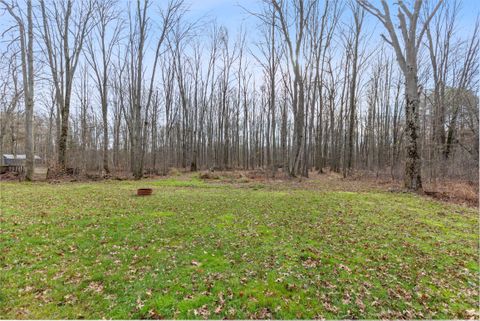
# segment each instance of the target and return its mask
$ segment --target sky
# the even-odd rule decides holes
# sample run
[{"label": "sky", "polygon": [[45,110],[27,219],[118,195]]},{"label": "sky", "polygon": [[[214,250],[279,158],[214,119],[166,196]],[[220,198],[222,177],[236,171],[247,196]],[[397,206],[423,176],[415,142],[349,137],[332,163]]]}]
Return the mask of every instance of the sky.
[{"label": "sky", "polygon": [[[255,31],[259,21],[244,9],[253,12],[259,12],[262,6],[263,0],[185,0],[187,5],[189,5],[189,16],[195,19],[204,18],[208,21],[212,20],[216,20],[219,25],[223,25],[228,29],[230,34],[234,35],[241,27],[246,28],[249,38],[255,38]],[[480,12],[480,0],[458,0],[461,4],[461,8],[458,21],[459,32],[465,35],[471,32],[476,19]],[[374,30],[380,32],[384,29],[373,16],[368,15],[365,22],[367,30]],[[0,31],[4,30],[11,25],[10,17],[4,13],[0,15]],[[161,4],[167,0],[153,0],[154,4]],[[389,3],[394,4],[397,0],[387,0]],[[379,3],[380,0],[371,0],[372,3]],[[125,5],[124,1],[120,1],[118,5]],[[3,47],[0,41],[0,49]],[[407,3],[413,0],[406,0]],[[446,1],[455,1],[453,0],[443,0]]]},{"label": "sky", "polygon": [[[247,11],[256,12],[260,12],[263,5],[263,0],[185,0],[186,4],[189,5],[188,17],[193,20],[202,19],[202,21],[211,21],[216,20],[217,24],[227,28],[231,37],[232,41],[236,39],[237,32],[242,28],[246,29],[248,46],[251,50],[255,50],[254,43],[258,41],[258,32],[259,20]],[[476,20],[480,12],[480,0],[457,0],[462,4],[457,22],[458,26],[457,32],[462,38],[466,38],[471,35]],[[373,47],[381,43],[380,33],[384,33],[384,28],[375,17],[368,14],[364,23],[365,31],[374,33],[370,39]],[[13,24],[9,16],[0,10],[0,35]],[[0,37],[0,53],[6,50],[6,43],[10,41],[11,37]],[[161,5],[165,4],[167,0],[152,0],[153,5]],[[350,15],[347,9],[341,21],[347,22]],[[129,0],[120,0],[119,5],[124,7]],[[387,0],[393,8],[397,0]],[[370,2],[379,4],[379,0],[372,0]],[[152,18],[154,18],[155,10],[151,10]],[[408,3],[414,0],[404,0]],[[397,10],[392,9],[392,14]],[[443,0],[446,1],[455,1],[453,0]],[[260,72],[257,76],[261,77]],[[22,0],[18,1],[22,4]]]},{"label": "sky", "polygon": [[[191,0],[186,2],[190,4],[191,15],[196,17],[207,16],[212,18],[216,18],[219,24],[223,25],[228,28],[230,32],[234,32],[239,29],[242,24],[248,28],[254,30],[256,22],[254,17],[247,13],[243,8],[254,12],[259,10],[261,6],[262,0]],[[458,21],[460,32],[464,32],[468,33],[472,29],[476,19],[480,12],[480,0],[459,0],[461,7],[460,13]],[[377,25],[377,20],[370,16],[367,19],[366,23],[374,27]],[[379,0],[372,0],[372,3],[379,3]],[[387,1],[392,4],[397,1],[392,0]],[[454,1],[452,0],[443,0],[446,1]]]},{"label": "sky", "polygon": [[[246,30],[247,34],[247,42],[250,49],[255,50],[255,46],[251,46],[258,41],[258,29],[259,23],[258,19],[248,12],[260,12],[263,5],[264,0],[184,0],[189,7],[188,18],[194,20],[202,19],[204,22],[216,20],[217,24],[226,27],[231,35],[230,39],[235,40],[238,31],[242,28]],[[475,22],[480,12],[480,0],[459,0],[461,7],[457,21],[458,25],[457,34],[464,38],[466,38],[471,35]],[[364,30],[368,33],[372,32],[374,34],[369,38],[373,45],[378,45],[381,41],[380,34],[385,32],[383,27],[376,18],[369,14],[367,14],[364,24]],[[0,34],[12,25],[10,17],[4,12],[0,11]],[[153,7],[165,4],[168,0],[152,0],[153,6],[151,12],[152,18],[155,19],[155,11]],[[10,41],[12,37],[0,38],[0,52],[6,51],[6,43]],[[350,15],[347,8],[341,20],[345,22],[350,20]],[[391,5],[392,14],[397,11],[393,8],[398,0],[387,0]],[[130,0],[119,0],[119,6],[125,7]],[[369,0],[375,4],[379,4],[380,0]],[[408,3],[414,0],[404,0]],[[438,0],[430,0],[430,2],[435,2]],[[452,2],[455,0],[443,0]]]},{"label": "sky", "polygon": [[262,0],[191,0],[186,2],[190,4],[190,10],[192,14],[200,16],[205,15],[217,19],[218,22],[230,28],[236,28],[246,21],[252,20],[251,15],[246,12],[242,7],[246,8],[249,10],[254,10],[259,8]]}]

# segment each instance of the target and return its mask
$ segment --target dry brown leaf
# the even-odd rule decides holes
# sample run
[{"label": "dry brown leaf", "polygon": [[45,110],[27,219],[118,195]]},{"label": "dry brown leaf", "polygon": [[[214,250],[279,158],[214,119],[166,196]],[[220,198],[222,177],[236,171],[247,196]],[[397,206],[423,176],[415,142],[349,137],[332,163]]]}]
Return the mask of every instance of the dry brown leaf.
[{"label": "dry brown leaf", "polygon": [[197,266],[197,267],[201,265],[201,263],[197,262],[199,261],[193,260],[191,261],[191,265],[196,266]]}]

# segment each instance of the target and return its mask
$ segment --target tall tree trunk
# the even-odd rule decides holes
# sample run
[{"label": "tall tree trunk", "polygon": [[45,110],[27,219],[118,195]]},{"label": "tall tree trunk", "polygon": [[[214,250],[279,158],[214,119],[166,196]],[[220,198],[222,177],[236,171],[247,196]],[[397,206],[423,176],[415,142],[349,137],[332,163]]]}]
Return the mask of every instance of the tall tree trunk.
[{"label": "tall tree trunk", "polygon": [[422,188],[422,183],[420,170],[421,168],[421,162],[418,150],[418,117],[419,105],[418,82],[416,70],[416,66],[408,65],[408,71],[406,75],[406,122],[405,126],[406,140],[406,152],[405,175],[404,184],[407,189],[417,190]]}]

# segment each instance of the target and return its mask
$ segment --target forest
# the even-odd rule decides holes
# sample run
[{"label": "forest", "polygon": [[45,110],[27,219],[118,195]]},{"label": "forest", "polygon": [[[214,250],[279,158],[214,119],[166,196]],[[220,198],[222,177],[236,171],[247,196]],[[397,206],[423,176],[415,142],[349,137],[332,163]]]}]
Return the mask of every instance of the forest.
[{"label": "forest", "polygon": [[480,74],[480,2],[471,0],[0,0],[0,319],[236,319],[318,319],[323,320],[480,319],[479,112]]},{"label": "forest", "polygon": [[[40,156],[53,172],[97,172],[104,176],[118,172],[127,172],[139,179],[146,173],[167,174],[171,167],[189,171],[262,168],[273,173],[282,172],[292,177],[308,177],[310,172],[335,171],[346,177],[358,170],[402,180],[408,189],[421,190],[422,181],[435,182],[446,178],[478,182],[479,128],[479,20],[472,21],[467,32],[459,28],[463,9],[461,1],[416,2],[412,8],[383,1],[377,7],[367,1],[260,1],[254,9],[238,6],[255,26],[254,32],[241,24],[233,33],[208,16],[190,17],[189,2],[179,0],[164,2],[139,1],[126,4],[112,0],[69,1],[41,1],[37,4],[3,0],[3,49],[1,63],[1,103],[0,152],[12,154],[27,154],[27,161],[33,165],[33,154]],[[25,175],[28,180],[33,176],[31,168]]]}]

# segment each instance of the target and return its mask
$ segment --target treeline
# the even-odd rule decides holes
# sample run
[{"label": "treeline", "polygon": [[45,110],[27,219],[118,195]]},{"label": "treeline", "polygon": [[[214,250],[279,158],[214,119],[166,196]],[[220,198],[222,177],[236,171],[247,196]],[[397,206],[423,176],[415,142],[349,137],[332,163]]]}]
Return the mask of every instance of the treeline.
[{"label": "treeline", "polygon": [[414,1],[411,7],[401,1],[392,5],[383,0],[377,8],[368,1],[260,0],[260,10],[243,9],[257,25],[251,30],[242,27],[234,36],[225,28],[205,19],[193,19],[184,0],[172,0],[168,2],[138,1],[129,5],[113,0],[41,0],[37,3],[0,0],[1,5],[11,24],[4,25],[3,40],[7,44],[1,58],[1,95],[0,152],[27,153],[27,179],[33,172],[33,154],[39,155],[55,170],[64,171],[68,168],[98,172],[129,171],[138,179],[146,173],[167,173],[172,166],[195,171],[203,169],[247,169],[262,168],[276,172],[281,170],[291,176],[308,176],[310,171],[332,170],[347,176],[357,169],[404,178],[406,187],[414,190],[422,188],[422,176],[432,180],[445,177],[478,180],[479,130],[479,20],[475,22],[469,34],[459,32],[460,1]]}]

